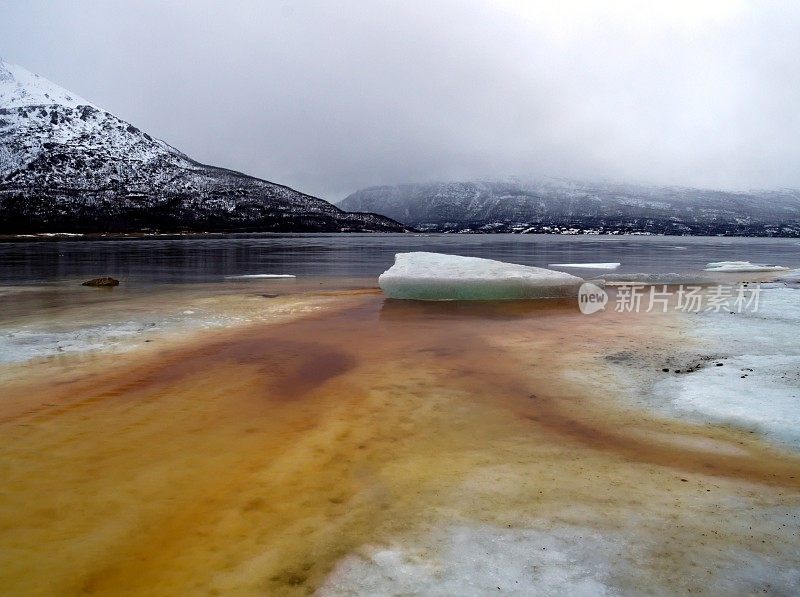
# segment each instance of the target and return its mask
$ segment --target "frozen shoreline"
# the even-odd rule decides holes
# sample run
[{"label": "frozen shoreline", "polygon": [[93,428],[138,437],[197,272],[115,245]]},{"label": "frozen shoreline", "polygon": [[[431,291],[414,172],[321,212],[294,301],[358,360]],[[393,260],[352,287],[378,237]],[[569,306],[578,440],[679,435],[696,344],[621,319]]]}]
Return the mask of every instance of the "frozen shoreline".
[{"label": "frozen shoreline", "polygon": [[[317,310],[336,298],[329,296],[315,296],[311,294],[290,294],[280,295],[263,292],[266,288],[256,288],[246,292],[231,294],[207,293],[202,289],[184,294],[170,295],[140,295],[124,297],[118,302],[89,303],[53,313],[44,312],[6,321],[0,324],[0,366],[13,366],[68,355],[84,355],[126,352],[171,341],[179,341],[204,330],[226,329],[263,321],[281,321]],[[33,287],[14,291],[23,296],[42,291]]]},{"label": "frozen shoreline", "polygon": [[729,425],[759,434],[767,439],[800,451],[800,344],[797,340],[797,331],[800,324],[800,289],[783,286],[762,288],[758,312],[727,313],[692,313],[687,339],[705,349],[713,358],[699,367],[677,374],[673,371],[656,380],[652,387],[650,403],[658,409],[671,415],[697,421]]},{"label": "frozen shoreline", "polygon": [[[506,520],[502,514],[486,511],[486,519],[469,522],[447,510],[421,532],[398,535],[388,542],[365,545],[341,559],[317,593],[324,596],[387,592],[434,595],[483,595],[494,592],[517,595],[618,595],[645,591],[660,594],[704,590],[716,594],[767,593],[791,594],[800,582],[795,547],[800,506],[796,499],[780,508],[761,498],[770,492],[757,488],[747,497],[713,476],[691,476],[684,473],[675,477],[679,488],[698,483],[692,497],[674,498],[682,503],[680,523],[638,501],[634,494],[614,497],[618,505],[630,500],[632,510],[607,518],[596,513],[607,507],[601,496],[575,512],[572,502],[550,517],[516,520],[507,513],[509,524],[497,525],[483,520]],[[691,422],[729,425],[756,433],[783,448],[800,449],[800,391],[800,346],[795,337],[800,317],[800,290],[780,284],[764,289],[762,308],[757,313],[700,313],[688,315],[690,325],[675,327],[677,354],[669,347],[640,361],[637,354],[606,355],[605,366],[632,380],[631,387],[618,387],[618,393],[636,392],[636,408]],[[648,441],[680,442],[684,448],[735,457],[748,453],[739,444],[706,437],[700,426],[696,437],[645,436]],[[503,476],[490,469],[476,473],[476,480],[462,487],[458,495],[473,496],[478,490],[502,496]],[[690,373],[675,373],[676,363],[683,370],[701,354],[714,355]],[[535,482],[523,511],[538,512]],[[665,374],[652,358],[669,358],[670,372]],[[586,371],[574,371],[575,379],[586,378]],[[681,495],[666,486],[664,496]],[[613,474],[607,480],[612,486],[620,483]],[[669,559],[683,553],[687,560]],[[516,484],[526,478],[517,472]],[[680,547],[668,543],[676,539]]]},{"label": "frozen shoreline", "polygon": [[[586,596],[635,594],[644,591],[664,595],[695,590],[700,577],[703,589],[715,594],[750,594],[761,592],[792,594],[800,581],[800,568],[796,568],[791,551],[770,555],[746,548],[705,553],[698,578],[684,578],[676,583],[657,574],[659,563],[653,561],[660,548],[660,538],[638,530],[633,519],[622,529],[600,529],[564,523],[553,525],[552,521],[534,519],[524,528],[505,528],[487,524],[443,523],[422,536],[401,538],[391,545],[368,545],[343,559],[315,594],[326,597],[342,595],[395,593],[399,594],[447,596],[451,595],[478,596],[498,592],[502,594],[555,596],[566,595]],[[789,516],[795,521],[800,514],[800,507],[788,512],[764,512],[757,519],[757,532],[765,532],[769,524],[780,524]],[[792,542],[786,537],[786,546]]]},{"label": "frozen shoreline", "polygon": [[[42,413],[59,423],[41,428],[43,443],[69,419],[87,434],[71,434],[64,445],[84,446],[81,461],[93,460],[95,443],[82,440],[98,428],[137,430],[140,415],[154,453],[161,457],[182,436],[191,447],[216,436],[223,448],[193,461],[190,450],[175,449],[175,460],[192,473],[223,455],[234,463],[251,452],[256,473],[244,475],[236,492],[223,492],[228,500],[199,522],[211,536],[222,534],[227,556],[242,564],[205,580],[219,590],[273,586],[315,588],[323,595],[386,592],[477,595],[498,591],[516,594],[622,594],[649,589],[663,594],[706,587],[715,592],[761,591],[766,585],[788,593],[800,580],[793,543],[800,513],[791,485],[775,488],[746,477],[727,478],[686,466],[635,460],[579,438],[536,419],[547,417],[547,405],[532,395],[518,397],[522,404],[503,404],[503,379],[514,379],[546,399],[549,389],[567,421],[575,413],[571,389],[587,389],[597,397],[588,420],[603,435],[619,425],[651,442],[689,449],[712,461],[749,454],[746,436],[731,433],[729,442],[700,426],[695,436],[673,420],[714,421],[693,402],[688,410],[632,388],[642,402],[633,418],[602,420],[628,390],[613,373],[619,364],[649,380],[688,383],[700,393],[720,383],[704,374],[727,375],[738,357],[771,359],[794,342],[795,315],[786,312],[800,294],[790,287],[775,286],[758,315],[704,314],[630,320],[624,315],[589,319],[563,305],[502,305],[403,305],[383,310],[376,294],[366,319],[324,324],[325,317],[302,320],[295,315],[322,307],[325,295],[241,294],[186,298],[185,294],[158,301],[158,318],[150,306],[153,297],[138,297],[85,313],[81,321],[61,315],[63,337],[16,337],[39,348],[83,337],[86,354],[137,347],[150,333],[164,339],[207,326],[218,328],[264,320],[296,319],[290,328],[262,326],[238,330],[229,341],[257,360],[231,361],[229,376],[209,374],[219,357],[199,344],[173,365],[186,376],[162,389],[133,388],[137,400],[97,401],[73,411],[49,401]],[[326,343],[357,359],[341,361],[343,368],[315,399],[270,400],[263,388],[278,388],[283,366],[304,361],[310,347]],[[272,503],[294,508],[297,489],[271,480],[295,472],[305,500],[319,500],[315,528],[331,531],[308,540],[307,556],[275,563],[261,559],[264,553],[281,553],[281,540],[308,526],[309,511],[275,513]],[[686,374],[664,373],[652,361],[636,360],[645,350],[646,333],[671,350],[690,343],[679,359],[698,349],[724,362]],[[259,430],[253,412],[272,422],[282,409],[312,409],[317,423]],[[318,583],[302,566],[325,544],[336,558]],[[758,343],[760,354],[735,355],[722,349],[745,338]],[[342,533],[364,521],[364,533],[342,554],[339,548]],[[654,409],[669,421],[662,437],[637,420],[651,420]],[[294,382],[310,376],[331,358],[323,349]],[[559,398],[560,387],[547,386],[572,371],[581,378]],[[266,520],[297,523],[290,532],[272,536]],[[279,441],[265,459],[263,444],[282,430],[292,441]],[[210,568],[202,549],[190,582]],[[197,479],[222,478],[236,466],[225,465]],[[213,525],[217,513],[233,524],[231,535]],[[133,441],[110,455],[134,455],[139,442]],[[144,470],[138,462],[119,478],[134,479]],[[209,405],[222,405],[225,418],[207,417]],[[246,558],[248,543],[255,529],[263,537]],[[190,550],[199,545],[192,522],[186,545]],[[683,386],[668,392],[670,400],[689,395]],[[742,383],[760,379],[761,364]],[[170,517],[174,502],[165,498],[161,503]],[[113,321],[117,312],[132,316],[123,322]],[[29,467],[20,465],[20,478],[29,478]],[[90,387],[68,394],[92,396]],[[119,483],[98,484],[115,493]],[[185,436],[172,431],[185,421]],[[460,320],[465,326],[450,326],[448,317]],[[299,352],[294,343],[300,339],[308,344]],[[158,467],[146,478],[161,479]],[[280,345],[288,358],[272,353]],[[13,428],[25,438],[28,427]],[[113,336],[118,346],[102,345]]]}]

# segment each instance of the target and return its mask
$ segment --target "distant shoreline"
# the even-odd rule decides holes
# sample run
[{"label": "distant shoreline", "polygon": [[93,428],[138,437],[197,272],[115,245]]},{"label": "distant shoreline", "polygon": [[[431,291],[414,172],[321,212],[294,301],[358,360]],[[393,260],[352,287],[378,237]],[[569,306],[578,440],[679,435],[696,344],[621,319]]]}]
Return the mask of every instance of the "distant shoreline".
[{"label": "distant shoreline", "polygon": [[598,232],[594,231],[538,231],[534,232],[518,231],[478,231],[470,229],[462,230],[413,230],[406,232],[348,231],[327,232],[323,231],[198,231],[176,232],[60,232],[5,234],[0,234],[0,242],[62,241],[77,240],[162,239],[177,239],[215,237],[227,237],[257,235],[287,236],[294,235],[302,236],[313,235],[354,235],[403,236],[408,234],[429,236],[440,235],[479,235],[492,236],[499,235],[530,236],[577,236],[610,237],[645,236],[695,238],[776,238],[787,239],[800,238],[800,234],[779,235],[775,234],[674,234],[666,232],[633,231],[629,232],[613,231]]}]

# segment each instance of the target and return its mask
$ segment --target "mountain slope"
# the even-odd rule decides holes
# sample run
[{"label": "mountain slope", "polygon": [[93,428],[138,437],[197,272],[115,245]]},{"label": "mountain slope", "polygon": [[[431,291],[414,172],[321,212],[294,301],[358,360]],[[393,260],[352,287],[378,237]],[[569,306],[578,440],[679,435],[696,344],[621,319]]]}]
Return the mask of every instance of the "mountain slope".
[{"label": "mountain slope", "polygon": [[674,187],[654,187],[634,185],[580,182],[560,179],[542,179],[533,183],[514,180],[413,184],[373,187],[357,191],[346,198],[338,205],[346,210],[376,212],[422,230],[482,231],[499,232],[518,231],[545,232],[569,229],[608,232],[642,232],[676,234],[720,234],[800,236],[800,190],[737,193]]},{"label": "mountain slope", "polygon": [[215,231],[232,230],[287,231],[403,231],[404,227],[387,218],[373,214],[348,214],[327,202],[289,188],[229,170],[200,164],[172,147],[64,89],[24,69],[0,60],[0,233],[61,231],[99,232],[112,231],[137,231],[142,229]]}]

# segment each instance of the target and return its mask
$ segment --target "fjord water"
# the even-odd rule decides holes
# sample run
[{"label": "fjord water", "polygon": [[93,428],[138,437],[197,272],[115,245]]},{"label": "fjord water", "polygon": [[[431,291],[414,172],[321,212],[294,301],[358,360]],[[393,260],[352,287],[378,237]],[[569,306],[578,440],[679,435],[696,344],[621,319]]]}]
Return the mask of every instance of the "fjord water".
[{"label": "fjord water", "polygon": [[[106,274],[143,284],[220,282],[228,276],[264,273],[296,275],[300,277],[324,277],[375,278],[392,264],[395,252],[426,251],[480,257],[540,267],[555,263],[622,262],[616,273],[643,272],[681,272],[701,270],[707,262],[745,260],[800,266],[800,240],[779,238],[614,236],[398,234],[240,234],[236,235],[211,235],[170,238],[35,240],[0,243],[0,285],[12,285],[95,277]],[[580,275],[581,270],[569,270]]]}]

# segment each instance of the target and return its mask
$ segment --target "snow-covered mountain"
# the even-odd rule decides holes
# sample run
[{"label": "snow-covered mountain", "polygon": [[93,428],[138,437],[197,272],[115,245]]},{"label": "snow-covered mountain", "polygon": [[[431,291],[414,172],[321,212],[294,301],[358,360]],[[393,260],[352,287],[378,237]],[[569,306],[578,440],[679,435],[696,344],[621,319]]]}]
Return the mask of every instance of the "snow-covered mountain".
[{"label": "snow-covered mountain", "polygon": [[402,231],[404,227],[382,215],[346,213],[325,201],[282,186],[229,170],[200,164],[174,148],[48,80],[0,59],[0,233],[67,231],[97,232],[154,229],[165,231],[185,230],[338,231]]},{"label": "snow-covered mountain", "polygon": [[580,182],[572,180],[545,178],[528,182],[517,180],[434,183],[371,187],[355,192],[339,203],[343,209],[378,213],[423,230],[506,232],[517,231],[540,232],[641,232],[675,234],[706,234],[800,236],[800,191],[727,192],[687,188]]}]

